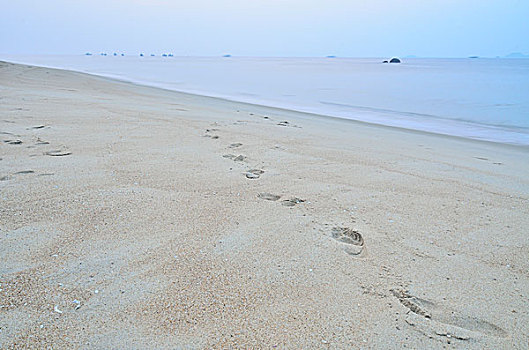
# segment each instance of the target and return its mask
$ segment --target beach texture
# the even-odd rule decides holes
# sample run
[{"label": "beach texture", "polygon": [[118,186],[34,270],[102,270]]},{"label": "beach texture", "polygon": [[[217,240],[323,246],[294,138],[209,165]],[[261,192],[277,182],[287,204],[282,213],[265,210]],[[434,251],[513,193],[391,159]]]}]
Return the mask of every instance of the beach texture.
[{"label": "beach texture", "polygon": [[167,91],[66,71],[0,62],[0,348],[196,349],[209,348],[267,348],[398,349],[402,348],[529,349],[529,149],[434,135]]}]

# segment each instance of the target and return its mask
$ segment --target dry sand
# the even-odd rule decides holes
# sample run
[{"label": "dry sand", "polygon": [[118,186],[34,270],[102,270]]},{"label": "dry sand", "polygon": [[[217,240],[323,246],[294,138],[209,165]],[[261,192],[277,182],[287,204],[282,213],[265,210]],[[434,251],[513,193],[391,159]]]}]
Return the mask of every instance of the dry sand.
[{"label": "dry sand", "polygon": [[0,348],[8,348],[266,348],[411,348],[529,349],[529,150],[525,148],[452,138],[160,90],[67,71],[0,63]]}]

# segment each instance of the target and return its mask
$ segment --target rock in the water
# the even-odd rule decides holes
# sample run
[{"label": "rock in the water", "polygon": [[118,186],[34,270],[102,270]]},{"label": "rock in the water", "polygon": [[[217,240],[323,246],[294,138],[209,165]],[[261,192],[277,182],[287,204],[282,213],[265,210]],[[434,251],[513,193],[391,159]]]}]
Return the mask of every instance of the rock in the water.
[{"label": "rock in the water", "polygon": [[388,62],[391,63],[401,63],[401,60],[398,58],[395,57],[393,58]]}]

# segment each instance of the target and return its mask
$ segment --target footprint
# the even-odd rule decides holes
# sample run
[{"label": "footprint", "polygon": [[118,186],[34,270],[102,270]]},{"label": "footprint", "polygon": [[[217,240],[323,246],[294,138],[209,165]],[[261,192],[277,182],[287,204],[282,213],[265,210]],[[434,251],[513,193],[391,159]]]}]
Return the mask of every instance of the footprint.
[{"label": "footprint", "polygon": [[227,154],[222,156],[225,158],[232,159],[234,161],[238,162],[242,162],[246,160],[247,158],[246,156],[240,155],[236,156],[232,154]]},{"label": "footprint", "polygon": [[[463,315],[457,311],[449,308],[443,307],[433,302],[413,296],[402,290],[391,290],[392,294],[406,307],[415,314],[447,326],[457,327],[463,330],[480,333],[485,335],[504,338],[508,336],[507,332],[501,328],[487,321],[474,317]],[[460,339],[467,340],[472,335],[464,332],[462,334],[457,328],[453,328],[452,333],[461,333]],[[445,335],[450,334],[445,331],[433,330],[438,335]]]},{"label": "footprint", "polygon": [[206,129],[206,135],[203,136],[205,137],[209,137],[213,139],[219,139],[219,136],[215,135],[211,135],[209,134],[210,132],[219,131],[219,129],[213,128],[209,129]]},{"label": "footprint", "polygon": [[272,193],[268,193],[264,192],[266,193],[259,193],[257,196],[258,198],[271,201],[277,201],[282,196],[271,194]]},{"label": "footprint", "polygon": [[344,243],[356,245],[360,246],[364,245],[364,241],[362,235],[357,231],[353,230],[349,228],[339,227],[334,227],[332,230],[332,236],[337,240]]},{"label": "footprint", "polygon": [[49,144],[49,142],[41,140],[40,138],[37,138],[36,145],[44,145]]},{"label": "footprint", "polygon": [[22,144],[22,141],[18,139],[16,140],[5,140],[4,142],[11,145],[17,145]]},{"label": "footprint", "polygon": [[258,179],[264,172],[263,170],[257,169],[250,169],[252,170],[248,170],[245,174],[246,178],[251,179]]},{"label": "footprint", "polygon": [[229,148],[237,148],[243,145],[242,143],[233,143],[229,145]]},{"label": "footprint", "polygon": [[45,125],[38,125],[34,126],[26,129],[41,129],[45,127]]},{"label": "footprint", "polygon": [[[473,157],[476,159],[484,161],[488,161],[490,159],[483,157]],[[503,163],[501,162],[492,162],[492,164],[497,165],[503,165]]]},{"label": "footprint", "polygon": [[401,290],[400,291],[396,290],[391,290],[391,293],[406,307],[411,311],[417,314],[426,318],[431,318],[431,314],[426,310],[421,307],[421,306],[412,300],[417,299],[410,296],[405,292]]},{"label": "footprint", "polygon": [[289,123],[288,121],[282,121],[277,124],[279,126],[289,127],[300,128],[302,127]]},{"label": "footprint", "polygon": [[50,156],[57,156],[57,157],[70,155],[73,153],[66,151],[57,150],[54,150],[46,152],[43,154]]},{"label": "footprint", "polygon": [[296,205],[297,204],[305,202],[305,200],[295,197],[292,198],[287,200],[283,200],[281,203],[283,206],[292,207]]},{"label": "footprint", "polygon": [[349,228],[341,227],[334,227],[331,232],[334,239],[342,243],[348,244],[347,245],[344,250],[351,255],[360,255],[364,250],[364,240],[361,234],[357,231]]}]

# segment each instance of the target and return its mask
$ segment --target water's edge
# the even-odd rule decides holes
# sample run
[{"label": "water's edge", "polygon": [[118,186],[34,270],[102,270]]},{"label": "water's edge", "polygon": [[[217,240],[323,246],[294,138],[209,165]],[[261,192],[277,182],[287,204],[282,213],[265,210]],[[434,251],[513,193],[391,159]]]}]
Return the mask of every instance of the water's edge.
[{"label": "water's edge", "polygon": [[[344,105],[343,107],[354,110],[357,118],[353,118],[348,115],[341,115],[337,113],[329,114],[316,109],[300,105],[282,104],[275,101],[264,101],[263,99],[241,98],[242,96],[235,97],[225,94],[212,93],[204,90],[184,89],[177,89],[169,85],[140,79],[133,79],[121,75],[100,73],[82,69],[66,68],[60,66],[35,64],[31,62],[10,60],[1,58],[0,62],[4,62],[85,74],[91,76],[98,77],[114,81],[159,89],[201,97],[212,98],[231,102],[306,114],[327,118],[335,118],[373,125],[431,134],[514,146],[529,147],[529,131],[524,128],[514,128],[481,124],[465,121],[456,121],[433,117],[426,119],[422,118],[413,120],[413,113],[394,111],[389,112],[405,115],[405,118],[397,119],[383,113],[384,111],[369,107]],[[454,133],[457,126],[461,126],[464,132]],[[319,101],[323,104],[332,104],[332,102]],[[420,117],[431,117],[425,114]]]}]

